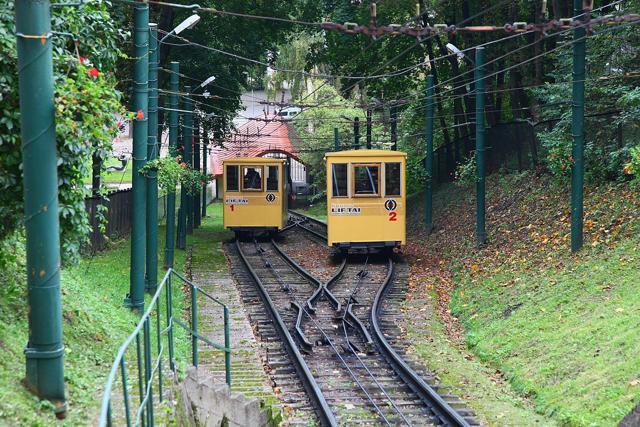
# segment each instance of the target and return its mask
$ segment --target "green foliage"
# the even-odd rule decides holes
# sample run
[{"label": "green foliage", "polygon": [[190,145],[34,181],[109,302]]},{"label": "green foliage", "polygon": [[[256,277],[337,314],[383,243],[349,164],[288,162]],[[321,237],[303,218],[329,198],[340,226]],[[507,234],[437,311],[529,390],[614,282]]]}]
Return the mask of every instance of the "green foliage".
[{"label": "green foliage", "polygon": [[182,188],[191,196],[196,195],[199,190],[207,183],[213,180],[214,176],[209,174],[203,173],[189,167],[184,169],[180,180]]},{"label": "green foliage", "polygon": [[[640,36],[634,28],[605,32],[598,36],[590,38],[588,42],[585,112],[585,166],[586,176],[592,183],[610,179],[623,179],[623,166],[629,157],[629,148],[638,143],[638,127],[637,122],[640,117],[640,91],[637,87],[640,80],[627,74],[635,71],[640,60],[640,52],[629,47],[640,43]],[[551,55],[555,64],[548,76],[554,83],[531,89],[531,93],[541,105],[541,120],[550,120],[553,125],[549,130],[538,133],[545,155],[545,164],[553,175],[562,180],[570,176],[573,160],[571,156],[572,138],[570,105],[567,101],[571,95],[571,78],[572,57],[563,49]],[[622,141],[617,140],[622,134]]]},{"label": "green foliage", "polygon": [[84,199],[89,192],[83,185],[84,177],[91,174],[91,159],[93,154],[106,159],[110,153],[112,140],[117,134],[117,124],[114,118],[114,113],[123,113],[119,100],[119,94],[113,90],[115,83],[109,79],[91,77],[84,66],[80,65],[74,57],[67,57],[69,74],[56,83],[56,125],[59,162],[58,175],[59,187],[60,222],[63,239],[61,243],[63,259],[70,261],[78,260],[80,247],[86,240],[90,230]]},{"label": "green foliage", "polygon": [[[187,74],[197,80],[202,81],[212,75],[216,76],[216,82],[206,89],[213,95],[221,96],[214,103],[210,102],[200,105],[201,110],[226,118],[226,130],[230,131],[235,112],[241,107],[240,94],[250,85],[249,80],[254,84],[262,79],[264,67],[239,60],[205,49],[192,47],[188,48],[170,48],[166,61],[179,61],[183,70],[188,70]],[[200,22],[192,29],[180,35],[192,41],[231,53],[266,62],[268,51],[275,52],[285,42],[287,35],[295,31],[296,27],[284,22],[263,21],[230,16],[221,17],[211,13],[202,13]],[[205,0],[198,2],[201,6],[256,15],[311,21],[321,19],[323,3],[315,0],[261,1],[231,0]],[[171,15],[167,31],[171,29],[189,15],[193,11],[162,7],[173,11],[162,10],[162,16],[152,17],[157,22],[162,22],[162,18]],[[224,121],[220,120],[214,124],[219,129]],[[193,80],[188,84],[196,84]]]},{"label": "green foliage", "polygon": [[[25,252],[24,236],[17,234],[0,242],[0,343],[3,350],[0,354],[0,412],[0,426],[17,426],[77,426],[95,424],[101,402],[101,392],[117,350],[124,340],[133,330],[140,316],[123,306],[122,299],[129,289],[129,259],[130,241],[126,239],[114,242],[110,249],[89,259],[82,259],[77,265],[65,265],[61,271],[61,289],[63,301],[63,339],[65,347],[65,383],[69,409],[66,420],[55,423],[49,402],[40,400],[26,389],[21,382],[24,377],[24,347],[28,334],[27,299],[24,284]],[[190,341],[185,332],[178,328],[175,334],[175,354],[179,368],[186,366],[190,352]],[[192,242],[203,246],[211,244],[210,236],[202,236],[213,227],[221,228],[221,214],[216,210],[216,215],[211,215],[194,234]],[[185,308],[185,293],[173,291],[174,313],[183,313]],[[185,265],[185,251],[177,251],[175,265],[180,273]],[[158,232],[160,259],[164,248],[164,227]],[[135,360],[135,345],[126,355],[129,362]],[[135,371],[129,378],[130,384],[137,388]],[[113,413],[122,415],[122,405]]]},{"label": "green foliage", "polygon": [[478,182],[477,175],[477,164],[475,155],[472,155],[465,161],[459,164],[456,169],[455,176],[455,184],[464,187],[469,187],[474,185]]},{"label": "green foliage", "polygon": [[149,171],[153,170],[157,170],[158,186],[160,187],[162,194],[165,194],[176,191],[177,184],[180,183],[182,188],[190,195],[195,195],[202,187],[206,183],[214,179],[214,175],[206,174],[194,169],[183,161],[181,156],[174,157],[166,156],[146,163],[144,167],[139,170],[143,175],[148,176]]},{"label": "green foliage", "polygon": [[[167,156],[149,161],[140,169],[140,173],[146,176],[152,170],[157,170],[157,179],[161,194],[165,195],[168,193],[175,193],[177,185],[183,174],[182,159],[180,155],[175,158]],[[186,169],[186,163],[184,163],[185,167]]]},{"label": "green foliage", "polygon": [[[360,144],[364,148],[366,131],[365,120],[366,112],[349,101],[340,96],[332,86],[318,83],[321,87],[315,92],[316,102],[328,105],[327,107],[310,108],[294,118],[291,122],[295,130],[294,141],[298,138],[297,144],[301,153],[301,158],[307,167],[311,177],[315,191],[320,192],[325,190],[326,184],[324,162],[324,153],[328,151],[334,151],[334,126],[339,129],[340,149],[345,150],[352,149],[354,143],[353,118],[359,117],[361,122],[360,131]],[[374,141],[379,140],[384,129],[378,124],[374,124],[372,133]]]},{"label": "green foliage", "polygon": [[26,265],[26,250],[24,236],[21,232],[15,232],[0,241],[0,280],[3,284],[0,287],[0,300],[4,302],[9,310],[17,316],[23,316],[27,314],[24,309],[25,291],[23,283]]},{"label": "green foliage", "polygon": [[640,145],[637,146],[633,147],[630,151],[631,160],[625,165],[624,169],[624,173],[633,176],[633,184],[636,186],[640,185]]},{"label": "green foliage", "polygon": [[[277,50],[277,68],[284,70],[303,70],[308,69],[309,57],[313,44],[320,42],[323,38],[319,35],[309,35],[303,32],[296,32],[288,35],[285,42],[278,45]],[[275,98],[277,94],[283,87],[285,83],[288,83],[293,99],[300,99],[305,89],[306,79],[304,75],[298,72],[280,71],[275,71],[274,73],[265,75],[265,85],[269,97]]]},{"label": "green foliage", "polygon": [[[80,246],[85,240],[89,230],[84,201],[86,191],[83,185],[83,179],[90,174],[89,167],[93,154],[106,158],[110,152],[111,142],[117,131],[113,114],[122,112],[118,92],[114,90],[115,82],[108,72],[119,56],[117,45],[126,35],[119,29],[109,13],[107,3],[100,1],[85,4],[82,8],[66,7],[53,9],[52,25],[54,30],[70,32],[79,38],[78,51],[72,41],[64,37],[53,38],[54,67],[58,160],[60,219],[62,235],[61,242],[62,255],[65,262],[72,262],[78,259]],[[13,15],[13,0],[0,0],[0,99],[2,103],[2,117],[0,123],[0,241],[6,239],[21,223],[23,199],[21,165],[20,134],[17,63]],[[87,68],[78,63],[78,54],[85,56],[99,68],[100,77],[92,77],[87,74]]]}]

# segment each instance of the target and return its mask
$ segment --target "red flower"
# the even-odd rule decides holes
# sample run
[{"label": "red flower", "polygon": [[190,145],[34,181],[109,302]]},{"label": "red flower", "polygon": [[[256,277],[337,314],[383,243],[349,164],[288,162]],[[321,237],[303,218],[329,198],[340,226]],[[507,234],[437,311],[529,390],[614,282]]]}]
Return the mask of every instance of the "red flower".
[{"label": "red flower", "polygon": [[93,77],[97,77],[99,76],[99,72],[97,68],[93,67],[87,71],[89,75]]},{"label": "red flower", "polygon": [[137,113],[136,118],[139,120],[143,120],[145,116],[143,110],[138,110]]},{"label": "red flower", "polygon": [[184,161],[182,164],[181,162],[181,167],[184,169],[188,168],[187,167],[187,165]]},{"label": "red flower", "polygon": [[85,57],[81,56],[79,56],[79,59],[80,63],[85,63],[85,62],[87,59]]}]

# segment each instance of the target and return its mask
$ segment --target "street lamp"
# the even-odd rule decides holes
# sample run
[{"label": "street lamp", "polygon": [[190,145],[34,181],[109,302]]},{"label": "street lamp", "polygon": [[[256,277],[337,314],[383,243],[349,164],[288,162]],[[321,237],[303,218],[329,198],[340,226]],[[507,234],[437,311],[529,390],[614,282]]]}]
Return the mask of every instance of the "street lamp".
[{"label": "street lamp", "polygon": [[185,30],[193,28],[201,19],[199,15],[193,14],[184,20],[177,26],[173,30],[168,33],[161,39],[159,43],[163,43],[165,39],[172,35],[178,35]]},{"label": "street lamp", "polygon": [[468,60],[471,64],[475,66],[475,62],[471,59],[462,51],[454,45],[451,43],[447,43],[446,46],[447,50],[452,54],[455,54],[459,58]]}]

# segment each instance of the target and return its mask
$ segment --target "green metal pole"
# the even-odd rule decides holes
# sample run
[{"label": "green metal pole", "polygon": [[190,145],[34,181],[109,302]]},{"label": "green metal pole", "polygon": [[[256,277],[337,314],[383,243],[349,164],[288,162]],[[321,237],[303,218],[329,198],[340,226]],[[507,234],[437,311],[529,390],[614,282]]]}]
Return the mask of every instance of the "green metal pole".
[{"label": "green metal pole", "polygon": [[[180,204],[178,210],[177,240],[176,247],[185,251],[186,247],[186,195],[183,187],[181,185],[180,192]],[[184,157],[184,131],[185,133],[184,122],[185,118],[183,113],[182,123],[179,128],[178,145],[178,150],[181,155],[182,162],[185,162]]]},{"label": "green metal pole", "polygon": [[[169,118],[169,155],[174,159],[177,155],[178,127],[179,118],[178,107],[179,77],[179,62],[170,62],[170,73]],[[164,267],[168,269],[173,267],[174,261],[174,251],[176,231],[175,226],[176,192],[174,187],[174,191],[168,193],[167,198],[167,217],[165,247]]]},{"label": "green metal pole", "polygon": [[62,331],[62,314],[60,290],[60,255],[57,162],[55,120],[50,5],[49,0],[22,0],[15,3],[18,63],[24,202],[24,221],[26,232],[29,338],[25,349],[26,365],[25,386],[39,397],[54,402],[56,416],[63,419],[66,413],[66,402],[64,390],[64,373]]},{"label": "green metal pole", "polygon": [[149,60],[148,56],[149,44],[149,8],[147,3],[137,1],[134,10],[134,91],[133,106],[136,113],[133,122],[133,139],[132,204],[130,290],[124,304],[134,309],[142,310],[144,303],[145,247],[146,178],[138,171],[146,164],[147,152],[146,144],[148,136],[148,74]]},{"label": "green metal pole", "polygon": [[[194,136],[193,159],[193,169],[199,172],[201,168],[200,163],[200,141],[201,137],[200,124],[200,120],[197,118],[194,122]],[[201,187],[199,186],[195,191],[193,196],[192,203],[193,218],[194,228],[200,228],[201,220],[200,216],[201,212],[200,205],[200,201]]]},{"label": "green metal pole", "polygon": [[[204,174],[208,174],[207,166],[208,147],[209,139],[209,126],[206,120],[203,124],[202,155],[202,171]],[[207,203],[207,182],[202,186],[202,196],[201,217],[204,218],[206,217]]]},{"label": "green metal pole", "polygon": [[390,130],[392,147],[392,151],[397,151],[397,108],[394,104],[390,108]]},{"label": "green metal pole", "polygon": [[433,220],[432,216],[433,206],[433,145],[434,113],[434,101],[433,97],[434,91],[434,75],[429,75],[427,79],[427,84],[426,127],[426,159],[425,163],[426,173],[425,204],[425,225],[429,234],[433,229]]},{"label": "green metal pole", "polygon": [[366,111],[366,148],[368,149],[372,149],[372,110],[373,109],[369,108]]},{"label": "green metal pole", "polygon": [[359,151],[360,147],[360,121],[359,117],[355,117],[354,120],[354,149]]},{"label": "green metal pole", "polygon": [[476,108],[476,154],[477,174],[476,197],[477,206],[476,219],[476,233],[477,245],[481,246],[485,244],[487,239],[486,228],[485,222],[486,222],[485,214],[486,210],[485,177],[486,173],[485,154],[486,150],[485,145],[485,117],[484,112],[485,98],[485,85],[484,76],[485,72],[484,63],[484,48],[479,46],[476,50],[475,70]]},{"label": "green metal pole", "polygon": [[[193,146],[193,103],[190,98],[191,94],[191,87],[185,85],[186,96],[183,103],[185,112],[184,115],[184,130],[183,135],[184,157],[184,161],[189,167],[193,167],[193,154],[192,150]],[[186,217],[186,234],[193,234],[193,216],[192,212],[193,208],[193,197],[184,190],[182,192],[186,198],[180,200],[185,200],[184,209]]]},{"label": "green metal pole", "polygon": [[337,127],[335,127],[334,130],[334,151],[340,151],[340,146],[339,131]]},{"label": "green metal pole", "polygon": [[[583,247],[583,216],[584,176],[584,117],[585,81],[586,72],[585,68],[586,46],[586,31],[584,27],[579,27],[574,30],[573,59],[573,92],[572,115],[572,134],[573,138],[572,153],[573,159],[571,189],[571,250],[575,253]],[[574,0],[574,15],[580,15],[582,11],[582,0]]]},{"label": "green metal pole", "polygon": [[[153,295],[157,288],[158,253],[158,194],[157,169],[148,170],[147,181],[146,231],[146,267],[145,290]],[[153,23],[149,25],[150,38],[149,47],[149,93],[148,104],[149,114],[147,148],[147,161],[152,161],[159,157],[158,148],[158,68],[159,54],[157,32],[157,25]]]}]

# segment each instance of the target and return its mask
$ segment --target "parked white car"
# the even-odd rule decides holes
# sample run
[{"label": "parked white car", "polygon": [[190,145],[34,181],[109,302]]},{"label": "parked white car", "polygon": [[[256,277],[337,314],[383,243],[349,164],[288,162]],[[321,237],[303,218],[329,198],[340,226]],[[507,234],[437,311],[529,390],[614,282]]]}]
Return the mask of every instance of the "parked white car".
[{"label": "parked white car", "polygon": [[298,107],[287,107],[282,109],[276,114],[284,120],[290,120],[294,117],[301,113],[303,111],[302,108]]}]

